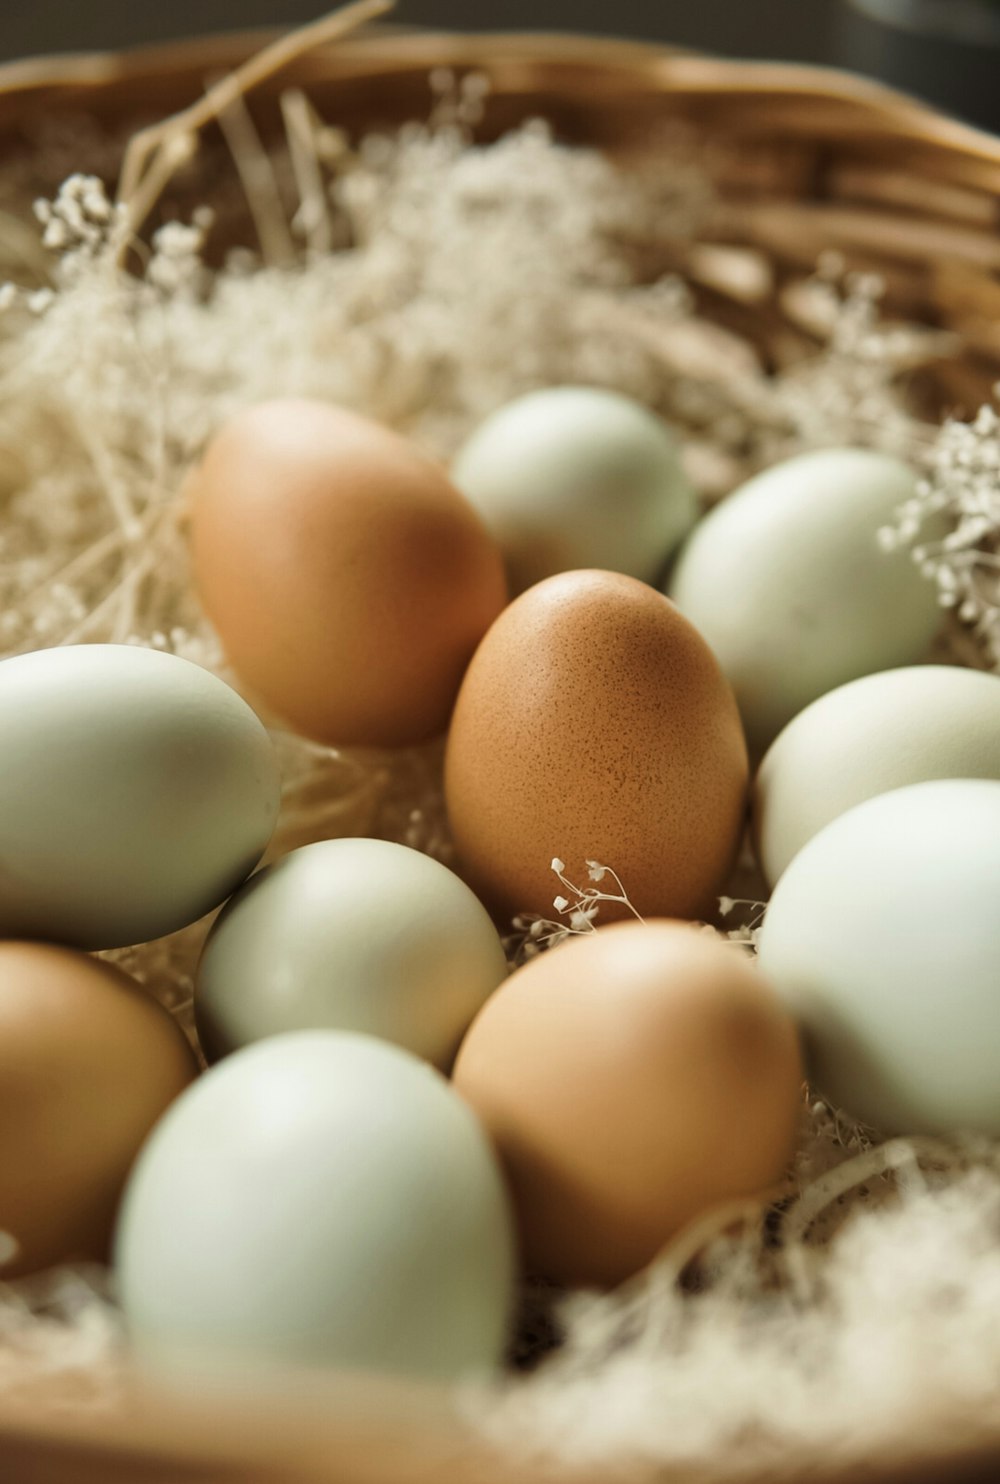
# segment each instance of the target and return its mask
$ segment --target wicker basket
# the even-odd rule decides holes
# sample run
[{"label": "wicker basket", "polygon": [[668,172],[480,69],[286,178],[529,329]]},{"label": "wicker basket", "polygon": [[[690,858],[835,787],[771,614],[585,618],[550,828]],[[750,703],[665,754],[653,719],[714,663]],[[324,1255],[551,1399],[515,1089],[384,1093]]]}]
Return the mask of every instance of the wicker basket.
[{"label": "wicker basket", "polygon": [[[960,335],[963,352],[920,367],[918,391],[932,415],[973,412],[1000,376],[1000,143],[878,86],[836,73],[789,66],[729,63],[642,45],[551,36],[406,34],[387,30],[308,51],[255,89],[249,103],[263,133],[278,125],[278,93],[292,83],[305,88],[324,116],[352,131],[426,117],[431,68],[483,69],[492,81],[481,132],[489,138],[530,116],[545,116],[564,139],[627,154],[644,150],[664,122],[686,120],[717,142],[714,242],[761,249],[781,277],[800,276],[825,248],[838,250],[848,266],[877,271],[886,279],[889,310]],[[6,1484],[175,1480],[315,1479],[450,1484],[544,1478],[608,1480],[608,1470],[530,1473],[485,1453],[456,1419],[427,1398],[390,1388],[359,1396],[337,1389],[249,1418],[227,1403],[195,1409],[148,1395],[114,1412],[86,1418],[48,1411],[43,1400],[14,1409],[0,1400],[0,1478]],[[0,70],[0,204],[12,213],[29,203],[14,198],[4,181],[24,178],[38,121],[60,113],[110,124],[167,116],[203,95],[205,80],[240,65],[270,38],[247,34],[114,56],[18,63]],[[773,366],[807,350],[808,331],[783,312],[779,295],[756,301],[727,290],[696,257],[663,266],[684,270],[696,287],[700,310],[753,341]],[[875,1467],[850,1475],[860,1484],[1000,1479],[1000,1437],[995,1453],[942,1457],[917,1471]],[[816,1461],[789,1461],[788,1479],[833,1480]],[[205,183],[180,176],[172,189],[175,200],[203,198]],[[668,1476],[707,1484],[710,1470]],[[35,178],[34,194],[59,183]],[[211,170],[211,129],[202,161]],[[649,1477],[631,1466],[620,1477]]]}]

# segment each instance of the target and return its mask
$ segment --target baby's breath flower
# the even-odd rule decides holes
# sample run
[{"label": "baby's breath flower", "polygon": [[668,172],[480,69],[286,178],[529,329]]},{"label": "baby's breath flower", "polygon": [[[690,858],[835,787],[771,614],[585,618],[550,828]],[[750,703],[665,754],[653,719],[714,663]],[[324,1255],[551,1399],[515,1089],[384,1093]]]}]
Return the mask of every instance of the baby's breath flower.
[{"label": "baby's breath flower", "polygon": [[34,209],[36,217],[43,228],[42,245],[60,256],[58,275],[63,283],[73,280],[94,260],[117,250],[125,229],[126,215],[124,207],[109,201],[103,182],[97,177],[74,173],[63,183],[53,201],[42,199],[35,202]]},{"label": "baby's breath flower", "polygon": [[511,966],[516,967],[543,950],[563,941],[569,936],[596,932],[595,923],[602,903],[622,905],[639,921],[643,920],[630,900],[616,872],[596,860],[586,859],[589,881],[599,884],[609,877],[617,891],[607,892],[599,890],[597,885],[582,887],[567,878],[564,860],[553,856],[550,867],[567,894],[560,893],[553,899],[553,907],[563,920],[559,922],[525,913],[513,917],[511,934],[504,942]]},{"label": "baby's breath flower", "polygon": [[936,584],[939,604],[972,630],[990,666],[1000,669],[1000,416],[995,408],[984,404],[970,423],[952,419],[943,424],[927,456],[927,473],[918,486],[916,499],[901,506],[892,535],[897,545],[910,545],[913,559],[925,577]]}]

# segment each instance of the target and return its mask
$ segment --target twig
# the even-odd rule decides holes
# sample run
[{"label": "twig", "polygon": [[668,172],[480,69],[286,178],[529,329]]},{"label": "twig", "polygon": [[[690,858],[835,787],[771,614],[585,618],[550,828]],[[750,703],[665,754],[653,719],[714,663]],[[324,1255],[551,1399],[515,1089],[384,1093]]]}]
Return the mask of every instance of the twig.
[{"label": "twig", "polygon": [[[126,149],[117,194],[118,202],[127,208],[128,235],[137,234],[175,170],[195,151],[200,130],[215,120],[237,100],[305,54],[337,40],[394,9],[395,0],[355,0],[334,13],[282,37],[224,77],[188,108],[134,135]],[[178,140],[190,141],[179,151]]]},{"label": "twig", "polygon": [[282,92],[281,105],[292,167],[300,200],[300,206],[296,220],[310,252],[317,255],[328,253],[333,246],[333,232],[317,147],[317,132],[315,115],[305,94],[299,88]]},{"label": "twig", "polygon": [[242,97],[238,96],[220,111],[218,121],[227,142],[249,206],[265,263],[270,266],[288,265],[296,260],[296,250],[286,220],[284,208],[270,159]]}]

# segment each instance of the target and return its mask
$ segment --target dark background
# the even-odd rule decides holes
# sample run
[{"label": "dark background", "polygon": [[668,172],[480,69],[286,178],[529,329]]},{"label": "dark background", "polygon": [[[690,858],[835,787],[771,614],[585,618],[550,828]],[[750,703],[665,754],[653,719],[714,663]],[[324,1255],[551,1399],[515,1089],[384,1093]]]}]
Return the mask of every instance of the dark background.
[{"label": "dark background", "polygon": [[[393,21],[405,24],[456,29],[554,29],[650,38],[736,55],[818,59],[829,54],[828,31],[836,0],[400,0]],[[302,23],[335,6],[331,0],[231,0],[79,0],[0,0],[0,52],[8,57],[60,50],[127,45],[211,31]]]},{"label": "dark background", "polygon": [[[986,127],[1000,128],[1000,51],[982,38],[993,25],[1000,39],[1000,0],[904,0],[876,0],[880,12],[897,11],[893,24],[863,16],[857,7],[876,4],[875,0],[401,0],[393,20],[400,24],[470,30],[565,30],[652,39],[732,56],[822,62],[857,70],[884,79]],[[0,59],[54,52],[122,47],[223,30],[302,24],[334,5],[331,0],[241,0],[13,0],[0,0]],[[977,42],[963,45],[953,34],[971,21],[979,33]],[[925,19],[923,35],[906,29],[905,15],[919,10]]]}]

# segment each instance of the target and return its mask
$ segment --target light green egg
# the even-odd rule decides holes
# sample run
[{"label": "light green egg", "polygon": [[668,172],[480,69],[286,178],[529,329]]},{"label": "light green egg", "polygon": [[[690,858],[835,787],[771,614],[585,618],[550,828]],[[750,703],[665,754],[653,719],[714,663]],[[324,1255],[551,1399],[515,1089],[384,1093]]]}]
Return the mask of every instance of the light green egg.
[{"label": "light green egg", "polygon": [[505,1189],[490,1143],[472,1113],[436,1070],[400,1049],[366,1036],[327,1030],[282,1035],[241,1050],[208,1072],[171,1107],[143,1148],[125,1194],[116,1237],[117,1280],[129,1332],[144,1362],[171,1377],[234,1376],[269,1365],[294,1364],[389,1373],[436,1380],[489,1373],[502,1358],[513,1311],[514,1232]]},{"label": "light green egg", "polygon": [[1000,779],[1000,676],[944,664],[903,667],[866,676],[829,692],[802,711],[783,729],[764,757],[754,782],[752,812],[755,849],[767,880],[773,885],[807,841],[834,818],[866,799],[902,786],[939,778]]},{"label": "light green egg", "polygon": [[249,1043],[285,1031],[326,1028],[359,1031],[389,1040],[449,1071],[467,1027],[488,996],[506,978],[507,966],[501,940],[486,910],[463,880],[438,861],[403,845],[376,839],[323,840],[294,850],[253,876],[228,904],[213,926],[197,969],[194,1005],[201,1044],[211,1060]]},{"label": "light green egg", "polygon": [[971,1130],[1000,1135],[1000,781],[953,779],[919,783],[868,799],[831,821],[801,849],[777,883],[759,937],[759,966],[794,1014],[802,1033],[810,1082],[815,1091],[845,1112],[884,1133],[915,1135]]},{"label": "light green egg", "polygon": [[736,693],[751,750],[759,755],[793,716],[825,692],[863,675],[924,660],[942,618],[936,590],[905,550],[884,551],[877,537],[901,505],[916,495],[916,475],[901,461],[876,451],[840,448],[817,451],[788,460],[754,477],[707,515],[682,549],[669,585],[669,594],[709,642]]},{"label": "light green egg", "polygon": [[451,471],[454,481],[477,509],[504,553],[514,593],[560,571],[592,568],[615,571],[650,582],[658,580],[668,557],[690,528],[697,514],[697,498],[681,464],[679,445],[669,427],[646,407],[620,394],[589,387],[562,386],[532,392],[500,408],[481,424],[458,454]]},{"label": "light green egg", "polygon": [[236,692],[207,670],[171,654],[131,645],[97,644],[40,650],[0,662],[0,937],[44,940],[93,951],[149,941],[190,924],[222,902],[256,866],[274,830],[281,784],[272,743],[261,721]]}]

